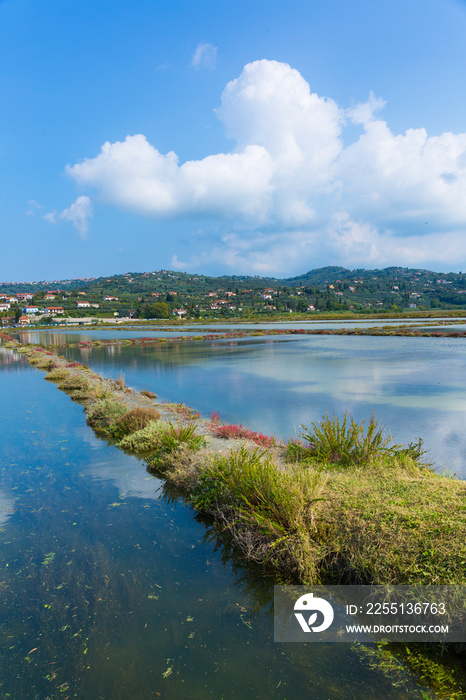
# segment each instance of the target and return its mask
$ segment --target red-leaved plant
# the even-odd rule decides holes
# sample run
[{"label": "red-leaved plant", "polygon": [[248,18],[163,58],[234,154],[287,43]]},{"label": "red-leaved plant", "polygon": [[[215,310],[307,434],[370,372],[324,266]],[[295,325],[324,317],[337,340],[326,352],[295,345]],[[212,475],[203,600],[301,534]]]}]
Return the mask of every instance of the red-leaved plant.
[{"label": "red-leaved plant", "polygon": [[248,439],[263,447],[271,447],[275,445],[275,438],[272,436],[267,436],[261,433],[249,429],[239,424],[231,424],[227,425],[220,425],[214,426],[212,431],[215,436],[226,439],[231,438],[243,438]]}]

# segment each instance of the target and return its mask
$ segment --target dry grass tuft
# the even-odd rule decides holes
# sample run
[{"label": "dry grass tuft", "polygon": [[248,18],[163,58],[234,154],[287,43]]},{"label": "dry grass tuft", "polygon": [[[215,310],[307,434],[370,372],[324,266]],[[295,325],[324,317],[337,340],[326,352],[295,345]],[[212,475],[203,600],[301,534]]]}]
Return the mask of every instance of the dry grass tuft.
[{"label": "dry grass tuft", "polygon": [[94,429],[96,433],[109,437],[111,436],[111,426],[115,421],[123,416],[128,410],[124,404],[112,397],[99,399],[92,404],[87,414],[87,423]]},{"label": "dry grass tuft", "polygon": [[110,431],[112,436],[119,439],[141,430],[146,427],[149,422],[158,420],[160,417],[160,413],[154,408],[137,407],[128,411],[120,417],[116,419],[110,427]]},{"label": "dry grass tuft", "polygon": [[146,389],[147,390],[142,390],[140,393],[141,395],[151,399],[155,399],[157,398],[157,394],[151,391]]},{"label": "dry grass tuft", "polygon": [[70,371],[62,367],[52,368],[46,375],[45,378],[50,381],[59,382],[64,380],[70,375]]}]

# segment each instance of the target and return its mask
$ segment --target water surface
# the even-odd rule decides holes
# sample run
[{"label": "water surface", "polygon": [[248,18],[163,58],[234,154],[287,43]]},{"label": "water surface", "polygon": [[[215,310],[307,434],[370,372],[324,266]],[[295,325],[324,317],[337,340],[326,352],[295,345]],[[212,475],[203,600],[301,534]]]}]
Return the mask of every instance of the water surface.
[{"label": "water surface", "polygon": [[302,425],[318,421],[326,411],[342,416],[347,410],[358,420],[368,419],[372,411],[398,443],[408,444],[421,436],[437,468],[447,468],[462,477],[466,476],[466,435],[464,428],[466,417],[466,345],[462,339],[446,338],[324,336],[283,337],[266,336],[255,338],[175,343],[167,345],[72,349],[64,351],[69,358],[87,363],[95,370],[113,378],[123,372],[128,384],[139,389],[146,388],[157,393],[161,400],[188,403],[206,416],[217,410],[225,422],[242,423],[253,429],[282,438],[299,435]]},{"label": "water surface", "polygon": [[396,688],[381,674],[370,669],[362,652],[347,645],[274,644],[270,617],[272,581],[242,563],[208,521],[195,516],[191,509],[146,472],[144,464],[96,438],[86,425],[82,409],[9,350],[0,353],[2,440],[0,446],[0,683],[1,697],[21,700],[71,697],[113,700],[250,698],[296,700],[311,696],[315,700],[406,700],[420,697],[416,684],[408,679]]}]

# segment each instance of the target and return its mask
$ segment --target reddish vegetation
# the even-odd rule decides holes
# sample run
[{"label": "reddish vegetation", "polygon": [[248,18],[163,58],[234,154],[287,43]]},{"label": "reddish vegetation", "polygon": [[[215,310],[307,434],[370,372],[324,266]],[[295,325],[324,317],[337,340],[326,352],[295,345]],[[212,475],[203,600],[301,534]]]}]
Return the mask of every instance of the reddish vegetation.
[{"label": "reddish vegetation", "polygon": [[239,424],[230,424],[228,425],[218,425],[213,427],[212,430],[215,436],[226,439],[231,438],[243,438],[251,440],[263,447],[271,447],[275,444],[275,440],[273,436],[268,436],[246,428]]},{"label": "reddish vegetation", "polygon": [[210,416],[210,421],[213,427],[218,426],[220,422],[220,416],[219,411],[215,411],[215,413],[212,409]]}]

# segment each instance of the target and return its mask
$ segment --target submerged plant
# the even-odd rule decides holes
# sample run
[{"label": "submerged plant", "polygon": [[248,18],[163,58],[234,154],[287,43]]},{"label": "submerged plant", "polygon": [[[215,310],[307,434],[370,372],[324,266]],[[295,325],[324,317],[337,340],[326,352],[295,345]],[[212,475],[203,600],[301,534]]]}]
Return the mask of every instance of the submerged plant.
[{"label": "submerged plant", "polygon": [[384,454],[397,452],[402,446],[389,444],[393,441],[391,436],[384,437],[383,430],[375,419],[374,413],[372,413],[366,429],[365,420],[357,423],[345,413],[342,421],[334,413],[332,418],[327,412],[319,423],[311,423],[310,428],[302,427],[306,432],[301,433],[301,437],[307,441],[312,448],[314,456],[319,459],[334,463],[339,463],[346,466],[351,465],[359,465],[363,463],[369,463],[375,458]]}]

